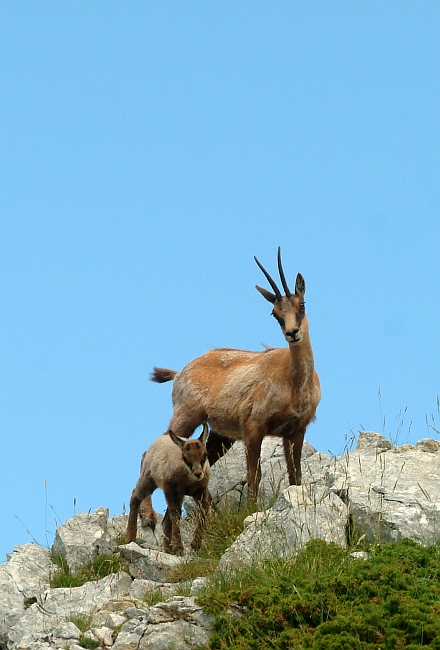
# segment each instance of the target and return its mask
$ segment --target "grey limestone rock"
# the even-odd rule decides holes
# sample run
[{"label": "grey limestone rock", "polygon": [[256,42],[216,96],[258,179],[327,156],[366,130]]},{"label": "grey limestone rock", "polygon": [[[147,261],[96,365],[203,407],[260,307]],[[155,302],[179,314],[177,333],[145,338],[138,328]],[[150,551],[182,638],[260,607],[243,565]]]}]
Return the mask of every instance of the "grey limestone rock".
[{"label": "grey limestone rock", "polygon": [[206,647],[209,642],[209,638],[212,631],[213,619],[205,614],[193,597],[182,597],[176,596],[166,602],[160,603],[152,607],[148,607],[144,615],[132,619],[123,625],[113,647],[114,650],[170,650],[193,650]]},{"label": "grey limestone rock", "polygon": [[8,554],[8,562],[0,566],[0,647],[6,644],[7,637],[9,630],[23,615],[27,606],[49,587],[49,578],[51,573],[58,569],[50,560],[49,551],[34,543],[16,546],[12,554]]},{"label": "grey limestone rock", "polygon": [[39,595],[37,601],[28,608],[9,631],[9,648],[18,648],[22,638],[28,635],[42,635],[50,632],[64,622],[68,621],[72,617],[80,615],[92,616],[97,611],[105,606],[109,601],[118,599],[130,593],[131,579],[127,573],[121,573],[108,576],[96,582],[89,582],[80,587],[68,588],[49,589]]},{"label": "grey limestone rock", "polygon": [[78,513],[61,525],[56,531],[52,550],[66,559],[70,569],[75,571],[79,566],[89,563],[99,554],[112,554],[116,549],[118,544],[116,537],[112,535],[109,529],[109,508],[99,508],[93,513]]},{"label": "grey limestone rock", "polygon": [[[227,453],[213,465],[209,489],[215,503],[219,503],[225,500],[239,503],[247,493],[246,482],[246,456],[243,442],[237,441]],[[259,497],[266,505],[270,504],[276,495],[289,486],[282,439],[269,436],[263,439],[261,454],[261,471],[262,475],[259,490]],[[308,462],[317,451],[306,440],[303,447],[302,460],[303,471],[308,472]],[[193,509],[192,500],[186,499],[184,503],[187,510]]]},{"label": "grey limestone rock", "polygon": [[139,579],[145,579],[163,583],[167,581],[167,577],[170,571],[179,566],[184,562],[184,558],[180,556],[171,555],[156,549],[144,549],[134,542],[119,547],[121,556],[128,562],[127,569],[132,576]]},{"label": "grey limestone rock", "polygon": [[379,434],[370,432],[361,432],[356,450],[348,452],[345,456],[335,458],[329,471],[329,487],[344,500],[350,510],[357,534],[366,536],[367,541],[397,541],[403,538],[410,538],[424,545],[432,544],[440,538],[440,445],[436,440],[422,439],[415,445],[394,446],[385,438]]},{"label": "grey limestone rock", "polygon": [[290,557],[299,551],[310,539],[322,539],[345,546],[345,538],[348,519],[348,509],[341,499],[326,487],[313,486],[291,486],[282,491],[273,507],[264,512],[257,512],[245,520],[245,529],[220,559],[219,570],[229,570],[239,563],[259,562],[268,558]]}]

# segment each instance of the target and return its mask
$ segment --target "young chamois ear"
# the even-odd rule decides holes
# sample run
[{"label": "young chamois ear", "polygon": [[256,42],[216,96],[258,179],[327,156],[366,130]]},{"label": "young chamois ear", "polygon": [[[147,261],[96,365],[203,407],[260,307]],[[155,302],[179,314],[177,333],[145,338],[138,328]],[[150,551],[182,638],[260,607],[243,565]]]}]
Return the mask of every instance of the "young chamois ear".
[{"label": "young chamois ear", "polygon": [[[188,442],[188,439],[177,436],[170,428],[168,434],[176,445],[183,449]],[[203,429],[201,434],[197,440],[201,442],[205,447],[209,434],[209,428],[206,422],[203,425]]]}]

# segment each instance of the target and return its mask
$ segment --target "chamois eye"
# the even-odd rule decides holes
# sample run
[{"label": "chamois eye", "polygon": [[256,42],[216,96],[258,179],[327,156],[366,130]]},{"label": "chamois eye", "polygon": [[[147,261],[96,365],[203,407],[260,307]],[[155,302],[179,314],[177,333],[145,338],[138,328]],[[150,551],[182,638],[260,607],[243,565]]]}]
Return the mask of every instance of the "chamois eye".
[{"label": "chamois eye", "polygon": [[300,314],[304,314],[305,312],[305,302],[303,301],[301,301],[299,305],[299,312]]},{"label": "chamois eye", "polygon": [[278,316],[274,309],[272,312],[272,316],[276,319],[281,327],[284,327],[285,323],[284,319],[282,317]]}]

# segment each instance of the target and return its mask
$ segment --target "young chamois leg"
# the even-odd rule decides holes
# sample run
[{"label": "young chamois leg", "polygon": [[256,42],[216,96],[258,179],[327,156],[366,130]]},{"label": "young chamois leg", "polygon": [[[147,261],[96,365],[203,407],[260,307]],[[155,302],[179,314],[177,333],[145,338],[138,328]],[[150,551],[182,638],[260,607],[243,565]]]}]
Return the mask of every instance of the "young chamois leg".
[{"label": "young chamois leg", "polygon": [[142,526],[145,527],[150,526],[154,533],[157,522],[157,515],[155,511],[152,506],[151,495],[146,496],[141,503],[139,510],[139,515],[141,518]]},{"label": "young chamois leg", "polygon": [[168,553],[178,555],[183,555],[183,546],[180,533],[180,527],[181,511],[183,502],[184,494],[179,494],[176,485],[169,483],[164,483],[163,486],[164,495],[168,506],[163,521],[164,550]]},{"label": "young chamois leg", "polygon": [[194,551],[198,551],[201,546],[203,535],[211,501],[208,489],[206,488],[194,493],[193,497],[198,506],[197,516],[197,524],[191,546]]},{"label": "young chamois leg", "polygon": [[289,485],[301,485],[302,480],[301,461],[301,455],[305,433],[305,429],[297,432],[289,437],[283,437],[283,443],[286,462],[289,480]]},{"label": "young chamois leg", "polygon": [[164,551],[170,554],[172,553],[171,546],[171,540],[172,526],[170,514],[168,507],[164,513],[164,517],[162,523],[163,537]]},{"label": "young chamois leg", "polygon": [[130,509],[126,534],[126,544],[135,541],[137,532],[137,520],[140,507],[144,500],[150,499],[149,500],[150,509],[153,514],[149,513],[147,517],[150,521],[150,525],[154,523],[152,526],[153,530],[156,523],[156,514],[151,506],[151,495],[158,486],[152,477],[150,477],[145,480],[141,475],[132,493],[130,501]]}]

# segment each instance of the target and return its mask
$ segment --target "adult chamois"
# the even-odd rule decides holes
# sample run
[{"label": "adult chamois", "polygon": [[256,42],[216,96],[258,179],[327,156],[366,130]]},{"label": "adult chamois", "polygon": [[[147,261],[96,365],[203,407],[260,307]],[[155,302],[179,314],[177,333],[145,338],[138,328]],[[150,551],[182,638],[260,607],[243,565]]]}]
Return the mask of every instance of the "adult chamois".
[{"label": "adult chamois", "polygon": [[285,295],[282,295],[275,282],[255,256],[255,260],[274,292],[256,285],[257,290],[273,305],[272,315],[276,318],[288,344],[288,348],[272,348],[258,352],[224,348],[214,349],[191,361],[180,372],[155,367],[150,379],[160,383],[174,379],[172,394],[174,410],[169,426],[180,436],[188,438],[199,424],[207,420],[211,429],[207,447],[211,466],[237,438],[244,441],[247,459],[247,479],[249,495],[256,497],[261,476],[260,457],[262,439],[268,435],[282,437],[290,484],[301,485],[301,454],[306,427],[315,417],[315,412],[321,397],[319,378],[315,370],[304,299],[305,281],[301,274],[297,274],[294,294],[289,290],[282,267],[280,249],[278,247],[278,269]]},{"label": "adult chamois", "polygon": [[171,430],[156,439],[142,457],[140,475],[130,499],[130,509],[126,534],[126,543],[136,540],[138,512],[142,518],[154,531],[157,521],[157,516],[152,506],[151,495],[158,486],[163,489],[167,505],[167,509],[163,521],[164,548],[167,553],[183,555],[183,548],[180,532],[180,523],[182,503],[185,495],[192,496],[199,507],[198,520],[191,547],[196,551],[200,548],[210,501],[208,486],[210,475],[210,468],[205,444],[210,432],[205,422],[199,439],[189,440],[177,436]]}]

